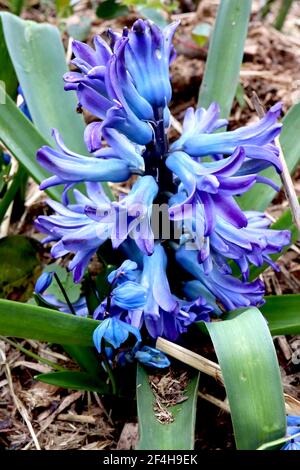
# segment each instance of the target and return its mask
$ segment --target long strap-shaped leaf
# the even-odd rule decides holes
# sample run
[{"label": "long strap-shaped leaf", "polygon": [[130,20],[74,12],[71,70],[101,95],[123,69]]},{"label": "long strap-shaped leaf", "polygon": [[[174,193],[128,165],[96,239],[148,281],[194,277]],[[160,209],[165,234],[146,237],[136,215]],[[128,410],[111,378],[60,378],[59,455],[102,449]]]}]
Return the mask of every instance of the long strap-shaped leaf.
[{"label": "long strap-shaped leaf", "polygon": [[227,118],[230,112],[238,84],[240,68],[242,62],[245,39],[246,39],[251,7],[251,0],[221,0],[213,32],[210,43],[205,71],[199,94],[199,100],[198,105],[208,107],[213,100],[219,103],[222,117]]},{"label": "long strap-shaped leaf", "polygon": [[284,401],[279,368],[273,342],[266,322],[259,310],[255,308],[239,311],[234,318],[219,322],[213,322],[206,325],[214,345],[215,349],[222,372],[229,401],[237,449],[253,450],[265,443],[285,436],[286,424]]},{"label": "long strap-shaped leaf", "polygon": [[[291,108],[282,121],[283,127],[280,136],[280,142],[287,165],[290,173],[294,172],[300,160],[300,141],[299,137],[300,119],[300,102]],[[263,184],[259,184],[243,195],[238,198],[239,205],[245,210],[254,210],[264,211],[268,206],[276,194],[276,191],[269,186]],[[261,173],[263,175],[272,179],[277,184],[281,187],[281,180],[278,174],[274,170],[270,168]]]},{"label": "long strap-shaped leaf", "polygon": [[18,83],[14,68],[9,55],[6,45],[4,37],[3,28],[0,20],[0,65],[1,63],[0,72],[0,79],[5,85],[6,91],[11,97],[15,97],[17,91],[17,87]]},{"label": "long strap-shaped leaf", "polygon": [[92,335],[95,328],[99,325],[98,321],[82,318],[45,308],[13,301],[0,299],[0,335],[34,339],[61,344],[67,344],[83,346],[93,346]]},{"label": "long strap-shaped leaf", "polygon": [[137,372],[137,402],[140,440],[137,449],[142,450],[192,450],[194,446],[194,437],[199,374],[195,373],[189,382],[186,391],[187,400],[177,405],[168,408],[174,417],[174,421],[168,424],[161,424],[155,416],[153,408],[155,402],[155,398],[150,386],[148,374],[144,368],[138,365]]},{"label": "long strap-shaped leaf", "polygon": [[287,295],[269,296],[265,297],[266,303],[261,307],[261,311],[268,322],[268,326],[272,335],[296,335],[300,334],[300,295],[296,294]]},{"label": "long strap-shaped leaf", "polygon": [[67,69],[64,50],[58,29],[50,24],[40,24],[30,21],[26,21],[9,13],[1,13],[1,19],[5,38],[8,51],[14,66],[34,123],[43,136],[47,139],[52,141],[51,136],[51,128],[57,128],[63,137],[67,145],[77,152],[86,152],[83,142],[84,125],[82,117],[75,113],[76,105],[75,95],[64,91],[62,78]]},{"label": "long strap-shaped leaf", "polygon": [[[17,107],[8,95],[6,95],[5,104],[0,105],[0,139],[15,157],[27,170],[38,183],[50,175],[36,162],[36,151],[43,145],[49,144],[48,143],[31,123]],[[49,195],[58,200],[60,199],[60,192],[56,187],[47,189]]]}]

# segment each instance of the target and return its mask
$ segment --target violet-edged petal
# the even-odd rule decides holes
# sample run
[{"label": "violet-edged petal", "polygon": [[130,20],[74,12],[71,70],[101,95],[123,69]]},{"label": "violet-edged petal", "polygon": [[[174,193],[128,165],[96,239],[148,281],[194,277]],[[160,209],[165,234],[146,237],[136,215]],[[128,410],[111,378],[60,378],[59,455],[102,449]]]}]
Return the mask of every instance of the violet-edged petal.
[{"label": "violet-edged petal", "polygon": [[92,122],[86,126],[84,133],[84,140],[87,148],[90,153],[92,153],[98,150],[102,147],[101,130],[101,123],[99,122]]},{"label": "violet-edged petal", "polygon": [[124,322],[120,320],[116,317],[111,317],[113,318],[108,318],[102,321],[100,325],[94,330],[93,337],[93,341],[96,348],[100,354],[103,348],[102,341],[104,340],[116,349],[118,348],[128,339],[129,333],[133,334],[136,337],[137,341],[141,341],[141,338],[139,330]]},{"label": "violet-edged petal", "polygon": [[136,281],[139,274],[138,266],[137,263],[128,259],[123,262],[120,267],[113,271],[108,275],[107,279],[110,284],[115,284],[116,282],[121,283],[122,283],[129,280],[132,281]]},{"label": "violet-edged petal", "polygon": [[171,90],[169,74],[169,63],[173,52],[171,40],[177,26],[179,22],[170,24],[162,31],[155,25],[149,21],[137,20],[128,34],[128,42],[126,47],[125,54],[127,68],[132,78],[134,79],[135,85],[140,95],[144,97],[153,107],[164,107],[170,101],[171,95]]},{"label": "violet-edged petal", "polygon": [[[273,143],[274,139],[280,132],[282,125],[277,122],[280,113],[281,103],[276,103],[259,122],[232,131],[226,132],[211,133],[214,128],[214,123],[218,128],[218,113],[213,111],[212,106],[217,107],[214,103],[205,113],[203,110],[197,111],[197,118],[192,116],[192,111],[188,111],[187,119],[184,127],[185,131],[179,139],[171,145],[171,151],[180,150],[184,151],[193,157],[203,157],[209,155],[216,155],[221,154],[229,155],[233,153],[237,147],[242,146],[247,157],[265,161],[272,165],[280,172],[281,166],[278,156],[278,150]],[[211,119],[206,119],[209,112]]]},{"label": "violet-edged petal", "polygon": [[118,182],[125,181],[131,176],[131,170],[128,163],[123,160],[111,158],[110,160],[101,161],[100,159],[92,157],[87,157],[79,155],[69,155],[60,151],[55,150],[47,146],[43,146],[37,153],[37,160],[42,167],[56,175],[46,180],[40,185],[41,189],[45,189],[51,186],[75,182],[88,181],[107,181]]},{"label": "violet-edged petal", "polygon": [[128,310],[132,310],[137,309],[143,307],[146,301],[146,290],[143,286],[136,282],[131,281],[127,281],[122,283],[113,289],[112,294],[112,299],[115,305],[123,309]]},{"label": "violet-edged petal", "polygon": [[170,362],[166,355],[160,351],[154,348],[147,346],[143,346],[141,349],[136,352],[134,357],[141,363],[147,366],[161,368],[165,368],[170,366]]},{"label": "violet-edged petal", "polygon": [[226,310],[233,310],[241,307],[258,306],[263,304],[264,286],[262,282],[258,279],[252,282],[242,282],[241,280],[230,275],[225,275],[219,271],[216,267],[207,275],[204,273],[202,265],[199,264],[196,251],[185,250],[182,246],[176,253],[176,259],[180,265],[196,278],[218,301],[222,303]]},{"label": "violet-edged petal", "polygon": [[115,212],[115,218],[116,222],[113,229],[111,238],[114,249],[125,241],[128,235],[138,243],[138,246],[147,254],[152,254],[154,247],[154,236],[151,227],[151,218],[153,202],[158,192],[158,187],[154,178],[150,175],[146,175],[137,180],[134,184],[129,194],[118,202],[112,202]]},{"label": "violet-edged petal", "polygon": [[43,272],[39,277],[35,285],[35,291],[37,294],[41,294],[51,285],[53,278],[54,273],[52,272]]}]

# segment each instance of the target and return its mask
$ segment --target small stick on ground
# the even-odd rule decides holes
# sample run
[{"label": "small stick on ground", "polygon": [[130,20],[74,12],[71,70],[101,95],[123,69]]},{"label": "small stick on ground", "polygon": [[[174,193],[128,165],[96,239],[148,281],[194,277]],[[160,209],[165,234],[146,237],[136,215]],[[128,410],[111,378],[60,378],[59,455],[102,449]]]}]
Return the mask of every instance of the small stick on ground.
[{"label": "small stick on ground", "polygon": [[198,396],[203,399],[215,405],[224,411],[228,413],[230,413],[230,409],[227,403],[211,395],[206,393],[198,392]]},{"label": "small stick on ground", "polygon": [[3,363],[5,368],[5,373],[10,391],[12,398],[16,408],[22,417],[26,424],[30,434],[33,442],[37,450],[42,450],[39,443],[37,437],[30,420],[27,410],[22,402],[16,394],[15,394],[10,368],[7,362],[5,352],[0,348],[1,358],[0,363]]},{"label": "small stick on ground", "polygon": [[213,377],[222,384],[224,384],[220,366],[212,361],[191,351],[176,344],[168,341],[160,337],[158,337],[156,344],[156,348],[165,353],[198,370],[204,373]]}]

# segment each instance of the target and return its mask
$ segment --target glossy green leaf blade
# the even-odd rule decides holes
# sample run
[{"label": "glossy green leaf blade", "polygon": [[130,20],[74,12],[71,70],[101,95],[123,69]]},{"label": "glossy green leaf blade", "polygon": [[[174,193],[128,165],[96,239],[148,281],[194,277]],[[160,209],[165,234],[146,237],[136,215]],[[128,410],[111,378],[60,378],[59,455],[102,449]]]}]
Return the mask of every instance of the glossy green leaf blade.
[{"label": "glossy green leaf blade", "polygon": [[142,366],[138,365],[137,372],[137,398],[138,416],[140,439],[137,448],[139,450],[192,450],[194,447],[194,437],[196,414],[197,395],[198,391],[199,374],[195,373],[189,382],[186,391],[187,400],[167,409],[174,415],[174,422],[167,424],[161,424],[156,418],[153,409],[155,398],[150,386],[148,373]]},{"label": "glossy green leaf blade", "polygon": [[[36,151],[43,145],[47,145],[48,143],[41,135],[32,124],[17,107],[10,97],[6,95],[5,103],[0,106],[0,139],[8,149],[15,157],[27,170],[38,183],[50,176],[36,161]],[[56,187],[47,189],[47,193],[55,199],[60,200],[60,192]]]},{"label": "glossy green leaf blade", "polygon": [[[280,141],[285,159],[290,173],[294,172],[300,160],[300,141],[299,137],[300,119],[300,102],[291,108],[282,121],[283,127],[280,136]],[[259,184],[237,199],[240,206],[245,210],[255,210],[264,211],[268,206],[277,193],[276,191],[269,186],[264,184]],[[271,178],[278,186],[281,186],[281,180],[278,174],[271,168],[261,172],[261,175]]]},{"label": "glossy green leaf blade", "polygon": [[265,443],[285,436],[286,427],[285,408],[279,368],[275,351],[271,336],[264,318],[257,308],[250,308],[242,311],[237,311],[237,315],[229,320],[208,323],[206,325],[214,345],[224,379],[227,394],[229,401],[237,449],[253,450]]},{"label": "glossy green leaf blade", "polygon": [[97,381],[92,375],[84,372],[74,371],[65,371],[61,372],[57,372],[41,374],[34,376],[36,380],[60,387],[73,389],[78,390],[92,391],[104,394],[109,393],[109,389],[108,385],[104,382]]},{"label": "glossy green leaf blade", "polygon": [[296,294],[287,295],[269,296],[265,297],[266,303],[260,309],[267,321],[270,331],[272,335],[300,335],[300,295]]},{"label": "glossy green leaf blade", "polygon": [[44,137],[51,141],[51,128],[57,128],[70,148],[79,152],[86,152],[83,140],[84,125],[82,117],[75,113],[76,105],[75,94],[64,91],[63,76],[68,70],[66,63],[64,50],[58,29],[50,24],[40,24],[30,21],[23,20],[9,13],[2,13],[1,18],[7,47],[35,125]]},{"label": "glossy green leaf blade", "polygon": [[7,336],[12,336],[20,338],[37,339],[37,340],[51,342],[59,344],[68,344],[84,346],[93,346],[92,335],[95,328],[99,325],[98,321],[82,318],[33,305],[7,300],[0,300],[0,335]]},{"label": "glossy green leaf blade", "polygon": [[214,101],[219,103],[221,110],[221,116],[227,118],[229,115],[238,84],[240,68],[242,62],[245,39],[246,39],[251,7],[251,0],[221,0],[217,15],[213,32],[210,42],[207,61],[203,79],[200,89],[198,105],[208,107]]},{"label": "glossy green leaf blade", "polygon": [[0,81],[4,82],[6,91],[8,95],[14,98],[16,94],[17,88],[18,83],[14,68],[9,55],[6,44],[2,24],[0,20],[0,65],[1,63],[0,72]]}]

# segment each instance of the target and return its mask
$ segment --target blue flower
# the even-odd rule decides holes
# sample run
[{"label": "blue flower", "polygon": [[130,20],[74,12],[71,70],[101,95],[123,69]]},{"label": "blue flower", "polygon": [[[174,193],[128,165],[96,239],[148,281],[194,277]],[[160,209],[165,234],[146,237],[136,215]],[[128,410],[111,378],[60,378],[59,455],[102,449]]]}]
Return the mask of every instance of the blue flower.
[{"label": "blue flower", "polygon": [[162,31],[153,23],[149,21],[144,21],[139,19],[134,24],[132,28],[128,33],[128,45],[125,50],[125,55],[127,68],[131,76],[140,95],[146,99],[153,107],[163,107],[171,100],[171,88],[169,74],[169,64],[175,57],[175,52],[172,43],[172,38],[179,22],[175,22],[169,25]]},{"label": "blue flower", "polygon": [[166,161],[166,165],[178,176],[184,189],[188,195],[186,199],[178,204],[170,208],[170,217],[174,220],[180,220],[185,218],[191,210],[199,220],[200,224],[203,219],[204,229],[204,235],[210,235],[215,227],[217,215],[228,222],[235,227],[239,228],[247,226],[247,218],[239,207],[233,196],[244,193],[252,187],[256,180],[256,175],[236,176],[237,171],[241,166],[245,158],[245,154],[242,148],[238,148],[231,157],[217,162],[199,163],[194,160],[183,152],[175,152],[170,154]]},{"label": "blue flower", "polygon": [[[158,192],[158,188],[157,184],[152,176],[148,175],[137,180],[132,187],[128,195],[117,202],[111,202],[111,213],[109,219],[112,223],[112,230],[110,236],[113,247],[117,248],[129,237],[135,240],[136,244],[143,253],[152,254],[154,247],[154,237],[151,226],[152,204]],[[85,206],[85,213],[91,218],[96,221],[101,221],[107,210],[103,210],[101,205],[94,204]]]},{"label": "blue flower", "polygon": [[[259,172],[272,165],[280,173],[279,152],[274,143],[282,125],[277,122],[281,108],[280,103],[272,107],[261,121],[243,128],[227,132],[214,132],[227,125],[227,121],[220,118],[219,106],[213,102],[208,109],[188,109],[184,119],[182,136],[170,146],[167,134],[170,118],[169,104],[171,97],[169,65],[175,56],[172,39],[178,23],[173,23],[162,30],[149,21],[137,20],[130,30],[124,29],[122,35],[109,30],[110,46],[100,37],[95,38],[93,48],[77,41],[73,41],[74,65],[78,70],[65,74],[65,89],[76,91],[80,105],[100,120],[91,123],[85,128],[84,141],[90,156],[79,155],[66,148],[58,133],[54,131],[57,148],[44,147],[38,151],[37,158],[41,165],[54,175],[42,183],[41,188],[64,184],[62,203],[48,202],[55,214],[38,217],[36,226],[47,235],[46,242],[54,242],[50,253],[55,257],[73,254],[69,267],[76,282],[80,281],[91,258],[105,241],[110,239],[114,249],[121,248],[128,259],[108,277],[110,288],[108,296],[94,312],[94,318],[103,319],[103,326],[97,330],[96,341],[100,349],[102,338],[110,338],[112,346],[121,344],[128,336],[128,327],[139,330],[144,326],[153,338],[162,335],[174,341],[195,321],[210,321],[212,313],[219,315],[224,310],[263,304],[264,286],[260,280],[248,282],[250,265],[261,266],[264,262],[277,269],[271,257],[290,242],[289,231],[270,230],[268,220],[263,213],[242,211],[237,198],[258,183],[268,184],[277,189],[276,184]],[[171,226],[185,230],[182,236],[174,235],[173,242],[180,240],[180,247],[176,254],[177,263],[195,277],[181,286],[179,277],[174,288],[182,287],[186,297],[184,301],[172,293],[167,276],[167,256],[161,243],[165,236],[153,233],[151,222],[153,205],[167,202]],[[132,175],[139,175],[128,194],[117,201],[109,201],[98,183],[103,181],[126,182]],[[151,348],[144,349],[139,345],[137,353],[141,360],[155,363],[155,354]],[[86,195],[73,188],[75,202],[69,202],[68,193],[75,184],[82,181],[86,183]],[[242,279],[233,276],[232,261],[240,268]],[[169,243],[168,250],[176,247],[175,243]],[[194,251],[188,244],[192,239]]]},{"label": "blue flower", "polygon": [[98,153],[98,158],[92,157],[88,157],[77,154],[68,149],[64,144],[57,131],[53,129],[53,134],[59,151],[45,145],[37,151],[37,160],[39,164],[47,170],[55,175],[43,181],[39,188],[44,189],[53,186],[63,184],[68,184],[85,181],[91,182],[94,181],[98,182],[103,181],[121,182],[126,181],[137,168],[130,165],[130,162],[122,159],[117,155],[107,158],[107,152],[103,151],[103,160]]},{"label": "blue flower", "polygon": [[35,285],[35,291],[37,294],[41,294],[49,287],[52,282],[53,278],[53,272],[43,272],[39,277]]},{"label": "blue flower", "polygon": [[76,90],[78,98],[80,104],[96,116],[104,118],[107,111],[113,104],[111,99],[108,94],[105,82],[105,73],[107,64],[112,55],[112,51],[108,44],[99,36],[95,36],[94,41],[95,50],[83,43],[74,40],[72,43],[72,49],[75,56],[72,62],[80,72],[67,72],[64,76],[65,86],[65,90]]},{"label": "blue flower", "polygon": [[111,295],[113,304],[124,310],[132,310],[140,308],[145,304],[146,298],[146,293],[145,288],[141,285],[132,281],[128,281],[121,284],[114,288]]},{"label": "blue flower", "polygon": [[110,237],[114,248],[118,248],[128,236],[132,237],[143,252],[150,253],[154,250],[154,236],[152,232],[150,221],[151,217],[152,203],[158,191],[157,185],[152,176],[145,176],[136,182],[128,196],[124,198],[119,202],[111,202],[97,183],[86,183],[87,197],[75,189],[73,192],[76,203],[65,206],[51,200],[47,201],[50,207],[57,213],[49,216],[39,216],[34,224],[42,232],[49,236],[43,242],[57,241],[50,251],[54,258],[64,256],[70,252],[76,254],[68,266],[73,273],[75,282],[79,282],[90,259],[97,249]]},{"label": "blue flower", "polygon": [[231,269],[229,264],[230,260],[234,260],[239,267],[243,276],[243,280],[247,280],[249,276],[250,264],[259,267],[266,263],[273,267],[277,271],[279,269],[270,256],[282,251],[283,247],[290,243],[291,235],[289,230],[272,230],[268,228],[271,222],[263,213],[252,211],[243,212],[246,217],[248,222],[246,227],[239,229],[231,225],[226,221],[217,216],[215,229],[208,238],[202,238],[202,243],[199,249],[198,261],[203,263],[203,269],[207,275],[213,267],[214,261],[223,273],[231,273]]},{"label": "blue flower", "polygon": [[243,282],[229,274],[224,274],[214,265],[209,274],[205,274],[203,267],[198,261],[196,250],[191,251],[180,248],[176,253],[176,259],[180,265],[190,273],[198,280],[198,284],[193,283],[193,289],[195,293],[198,286],[198,295],[207,298],[207,293],[215,298],[215,301],[219,301],[226,310],[230,311],[240,307],[259,306],[264,303],[263,296],[265,291],[263,282],[258,279],[252,282]]},{"label": "blue flower", "polygon": [[150,335],[154,338],[160,336],[164,336],[171,340],[176,340],[180,334],[187,331],[187,327],[202,315],[207,319],[206,313],[213,311],[211,306],[206,303],[204,299],[192,302],[184,302],[172,295],[166,273],[167,257],[161,245],[157,244],[154,252],[152,256],[144,256],[144,264],[140,282],[142,286],[146,289],[146,302],[143,308],[130,312],[128,316],[132,324],[139,327],[144,323]]},{"label": "blue flower", "polygon": [[[136,244],[142,252],[149,255],[153,253],[154,247],[154,236],[151,225],[152,206],[155,198],[158,192],[158,186],[153,176],[147,175],[136,181],[129,194],[117,203],[112,204],[118,215],[118,221],[120,222],[115,225],[112,239],[113,246],[119,246],[119,239],[125,240],[128,235],[135,240]],[[126,226],[126,234],[123,232]]]},{"label": "blue flower", "polygon": [[[52,306],[56,307],[58,310],[64,313],[72,313],[69,308],[69,307],[66,303],[59,300],[52,294],[44,294],[40,297],[42,297],[44,301]],[[80,297],[77,301],[72,303],[72,306],[77,316],[83,317],[87,317],[89,314],[86,299],[85,297]]]},{"label": "blue flower", "polygon": [[139,330],[135,328],[129,324],[122,321],[116,317],[111,317],[113,318],[108,318],[102,321],[100,325],[94,330],[93,337],[93,341],[96,348],[99,353],[100,353],[103,347],[102,344],[102,340],[104,340],[108,343],[114,348],[117,349],[128,339],[129,333],[133,334],[136,338],[137,342],[141,342],[141,336]]},{"label": "blue flower", "polygon": [[135,359],[136,359],[141,363],[147,366],[161,368],[165,368],[170,366],[170,362],[168,358],[160,351],[154,348],[147,346],[143,346],[142,348],[135,353]]},{"label": "blue flower", "polygon": [[97,117],[104,120],[104,127],[117,129],[137,144],[148,144],[152,139],[153,132],[148,122],[154,121],[157,108],[165,108],[171,97],[171,89],[169,75],[169,64],[175,56],[172,38],[178,23],[174,23],[168,26],[162,31],[153,23],[141,20],[137,20],[130,31],[125,28],[122,36],[109,32],[112,39],[112,48],[97,35],[94,40],[94,49],[77,41],[73,41],[72,45],[75,58],[72,62],[79,70],[79,72],[68,72],[64,77],[66,90],[76,90],[80,106],[85,108]]},{"label": "blue flower", "polygon": [[[74,281],[79,283],[84,273],[85,269],[93,255],[97,250],[109,237],[112,231],[112,221],[108,215],[111,208],[111,203],[100,186],[96,183],[86,183],[87,197],[75,189],[73,193],[77,204],[69,204],[67,207],[54,201],[48,200],[48,205],[57,213],[49,216],[39,216],[35,223],[36,227],[42,232],[48,235],[42,242],[47,243],[52,241],[56,242],[51,249],[51,253],[54,258],[64,256],[70,252],[75,254],[68,267],[73,273]],[[86,215],[85,210],[86,206],[94,204],[102,208],[103,216],[97,222]]]},{"label": "blue flower", "polygon": [[[281,102],[274,105],[259,122],[247,126],[233,131],[213,133],[214,130],[224,126],[226,121],[219,119],[220,111],[219,107],[217,103],[212,103],[208,109],[200,108],[194,113],[190,107],[187,111],[184,122],[184,131],[181,137],[171,145],[171,151],[182,150],[193,157],[202,157],[211,155],[218,159],[223,155],[230,155],[234,153],[237,147],[243,147],[246,157],[259,161],[261,170],[267,166],[272,165],[280,172],[281,166],[278,156],[279,152],[273,142],[275,137],[279,134],[282,126],[277,120],[281,111]],[[253,173],[250,169],[249,173]]]},{"label": "blue flower", "polygon": [[121,265],[120,267],[110,273],[107,278],[108,282],[112,284],[119,283],[119,284],[128,281],[135,281],[137,280],[138,272],[138,266],[136,262],[129,260],[125,260]]}]

